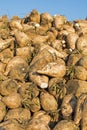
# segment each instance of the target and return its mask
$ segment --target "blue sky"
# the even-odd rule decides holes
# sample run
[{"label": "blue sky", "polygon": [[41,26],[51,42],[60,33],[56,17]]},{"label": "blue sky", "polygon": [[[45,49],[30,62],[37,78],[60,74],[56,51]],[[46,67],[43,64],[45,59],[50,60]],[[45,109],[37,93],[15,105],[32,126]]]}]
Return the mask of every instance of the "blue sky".
[{"label": "blue sky", "polygon": [[21,17],[25,17],[24,16],[32,11],[32,9],[36,9],[41,13],[48,12],[52,15],[57,14],[64,15],[66,16],[68,20],[83,19],[85,19],[87,16],[87,0],[0,0],[0,16],[7,14],[9,17],[10,18],[15,15],[17,15]]}]

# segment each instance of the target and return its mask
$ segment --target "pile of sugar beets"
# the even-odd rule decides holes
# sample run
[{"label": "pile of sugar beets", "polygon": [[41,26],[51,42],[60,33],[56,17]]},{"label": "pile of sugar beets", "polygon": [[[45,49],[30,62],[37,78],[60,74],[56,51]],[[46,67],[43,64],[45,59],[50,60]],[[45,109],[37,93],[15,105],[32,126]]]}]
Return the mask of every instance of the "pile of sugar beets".
[{"label": "pile of sugar beets", "polygon": [[14,16],[9,20],[6,15],[0,17],[0,130],[87,130],[87,19],[83,20],[74,20],[73,22],[67,21],[66,17],[61,15],[57,15],[51,16],[48,12],[40,14],[37,10],[32,10],[28,15],[23,18],[19,18],[18,16]]}]

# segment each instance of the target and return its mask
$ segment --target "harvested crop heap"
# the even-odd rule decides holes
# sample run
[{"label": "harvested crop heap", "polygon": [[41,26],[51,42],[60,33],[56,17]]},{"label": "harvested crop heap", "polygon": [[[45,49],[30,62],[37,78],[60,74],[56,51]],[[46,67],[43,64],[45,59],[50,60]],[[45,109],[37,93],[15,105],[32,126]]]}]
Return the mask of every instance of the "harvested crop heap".
[{"label": "harvested crop heap", "polygon": [[87,20],[76,20],[72,22],[68,21],[65,16],[59,15],[52,16],[48,13],[40,14],[37,10],[33,10],[30,14],[23,18],[19,18],[18,16],[14,16],[10,21],[7,16],[0,17],[0,130],[67,130],[87,130]]}]

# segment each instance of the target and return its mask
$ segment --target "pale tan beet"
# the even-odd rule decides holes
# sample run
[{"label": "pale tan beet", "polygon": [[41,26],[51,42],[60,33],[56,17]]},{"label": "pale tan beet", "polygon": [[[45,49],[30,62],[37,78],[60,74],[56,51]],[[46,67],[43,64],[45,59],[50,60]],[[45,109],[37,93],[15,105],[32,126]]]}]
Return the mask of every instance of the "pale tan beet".
[{"label": "pale tan beet", "polygon": [[22,125],[17,122],[17,120],[11,119],[13,120],[8,120],[4,122],[0,123],[0,129],[5,130],[24,130]]},{"label": "pale tan beet", "polygon": [[85,35],[83,35],[77,39],[76,45],[76,49],[78,49],[82,54],[87,55],[87,36]]},{"label": "pale tan beet", "polygon": [[28,71],[28,65],[26,64],[19,64],[15,65],[13,69],[12,68],[8,74],[8,76],[12,78],[13,79],[17,80],[22,81],[22,82],[26,80],[25,78]]},{"label": "pale tan beet", "polygon": [[[38,43],[34,42],[34,40],[36,37],[39,37],[40,35],[38,35],[37,33],[35,33],[35,31],[34,32],[32,32],[32,29],[30,31],[28,30],[28,31],[23,32],[28,37],[28,44],[24,46],[30,46],[32,44],[32,45],[36,45],[37,44],[37,45],[40,45]],[[34,29],[36,28],[33,25]],[[41,37],[44,37],[44,36],[41,36]],[[34,43],[36,43],[36,44],[34,44]],[[25,39],[25,40],[27,40]],[[39,40],[39,39],[38,39]],[[33,42],[34,42],[34,43]],[[21,47],[21,46],[20,47]]]},{"label": "pale tan beet", "polygon": [[27,46],[29,42],[29,38],[28,37],[25,33],[20,31],[16,31],[15,33],[15,37],[16,41],[19,46],[19,47],[23,47]]},{"label": "pale tan beet", "polygon": [[31,39],[33,45],[37,45],[35,44],[40,45],[44,43],[48,41],[47,40],[49,39],[49,37],[47,34],[46,36],[36,35],[37,36],[33,37],[32,41]]},{"label": "pale tan beet", "polygon": [[87,56],[84,56],[81,58],[80,59],[78,62],[79,65],[85,67],[83,68],[87,69]]},{"label": "pale tan beet", "polygon": [[25,60],[24,60],[20,57],[18,56],[16,56],[12,58],[7,65],[6,70],[6,74],[8,74],[10,70],[14,68],[14,66],[16,66],[18,64],[26,64]]},{"label": "pale tan beet", "polygon": [[25,32],[30,31],[35,29],[35,27],[31,25],[27,24],[26,25],[23,21],[22,24],[23,30],[22,28],[23,32]]},{"label": "pale tan beet", "polygon": [[51,15],[49,13],[45,12],[46,13],[42,13],[41,16],[41,25],[45,25],[45,24],[49,25],[50,28],[51,24],[51,21],[52,23],[53,19]]},{"label": "pale tan beet", "polygon": [[10,61],[11,58],[13,58],[14,52],[10,50],[12,49],[8,48],[4,50],[0,53],[0,61],[6,64]]},{"label": "pale tan beet", "polygon": [[76,97],[79,97],[81,94],[86,93],[87,93],[87,81],[85,81],[74,79],[72,79],[68,81],[67,84],[67,93],[70,94],[71,93],[76,95]]},{"label": "pale tan beet", "polygon": [[20,57],[18,56],[16,56],[10,60],[6,67],[5,75],[7,76],[8,75],[14,79],[23,80],[24,80],[24,78],[28,70],[28,65],[25,60],[24,60]]},{"label": "pale tan beet", "polygon": [[0,122],[3,120],[6,114],[6,106],[1,100],[0,102]]},{"label": "pale tan beet", "polygon": [[28,62],[28,60],[30,60],[32,53],[34,50],[34,48],[32,47],[20,47],[22,48],[17,48],[16,51],[16,56],[20,56],[22,58],[26,61]]},{"label": "pale tan beet", "polygon": [[79,130],[79,126],[78,128],[73,121],[63,120],[61,120],[61,121],[57,123],[57,125],[52,129],[55,130]]},{"label": "pale tan beet", "polygon": [[58,15],[54,16],[53,26],[58,29],[60,29],[63,24],[66,23],[66,17],[65,17],[61,15]]},{"label": "pale tan beet", "polygon": [[0,86],[0,94],[4,96],[6,96],[13,93],[13,92],[16,93],[18,88],[17,82],[11,79],[6,79],[8,80],[3,81]]},{"label": "pale tan beet", "polygon": [[67,37],[67,44],[68,48],[75,49],[75,45],[77,38],[78,40],[78,35],[75,33],[69,33]]},{"label": "pale tan beet", "polygon": [[61,111],[64,119],[68,119],[74,111],[75,109],[76,103],[76,99],[74,95],[73,94],[69,94],[67,95],[66,95],[63,99],[61,107]]},{"label": "pale tan beet", "polygon": [[40,111],[34,113],[33,118],[34,119],[35,119],[42,120],[40,121],[47,123],[45,124],[49,124],[50,120],[51,122],[51,117],[44,111],[40,110]]},{"label": "pale tan beet", "polygon": [[75,66],[74,69],[74,76],[75,78],[81,80],[85,80],[83,81],[87,80],[87,71],[84,67],[80,66]]},{"label": "pale tan beet", "polygon": [[8,29],[8,32],[6,28],[2,29],[0,31],[0,36],[3,40],[4,38],[4,40],[9,38],[9,35],[10,31]]},{"label": "pale tan beet", "polygon": [[53,95],[52,95],[47,92],[41,92],[40,97],[41,105],[44,110],[49,112],[50,111],[56,111],[58,107],[58,105],[56,100]]},{"label": "pale tan beet", "polygon": [[25,108],[16,108],[14,109],[10,109],[7,113],[4,119],[4,121],[12,119],[15,119],[21,123],[23,123],[28,122],[31,116],[30,110]]},{"label": "pale tan beet", "polygon": [[17,108],[21,106],[22,100],[20,94],[16,93],[11,93],[13,94],[10,94],[7,96],[2,97],[2,100],[8,108]]},{"label": "pale tan beet", "polygon": [[29,22],[34,22],[39,23],[40,21],[40,14],[37,10],[33,9],[35,10],[32,10],[30,14],[25,17],[25,23],[31,21]]},{"label": "pale tan beet", "polygon": [[0,39],[0,52],[5,49],[12,45],[14,42],[14,38],[10,38],[12,39],[8,39],[4,40]]},{"label": "pale tan beet", "polygon": [[22,30],[23,28],[21,24],[21,19],[13,19],[11,20],[9,25],[12,30],[15,29]]},{"label": "pale tan beet", "polygon": [[[7,23],[9,20],[7,15],[4,15],[0,17],[0,22],[5,22]],[[5,24],[6,23],[4,23],[4,24]]]},{"label": "pale tan beet", "polygon": [[[51,55],[51,56],[55,57],[54,56],[62,58],[66,57],[67,56],[63,54],[65,53],[63,53],[59,51],[58,51],[52,47],[48,45],[43,45],[42,47],[41,45],[40,51],[42,51],[43,49],[43,51],[47,50]],[[46,55],[46,54],[45,53],[45,55]]]},{"label": "pale tan beet", "polygon": [[47,75],[51,77],[54,77],[61,78],[65,75],[66,71],[66,67],[64,61],[61,59],[57,59],[56,62],[51,62],[45,65],[41,70],[37,70],[37,73]]},{"label": "pale tan beet", "polygon": [[27,130],[50,130],[49,126],[43,121],[43,124],[42,122],[39,118],[39,121],[38,119],[34,119],[30,121],[26,129]]}]

